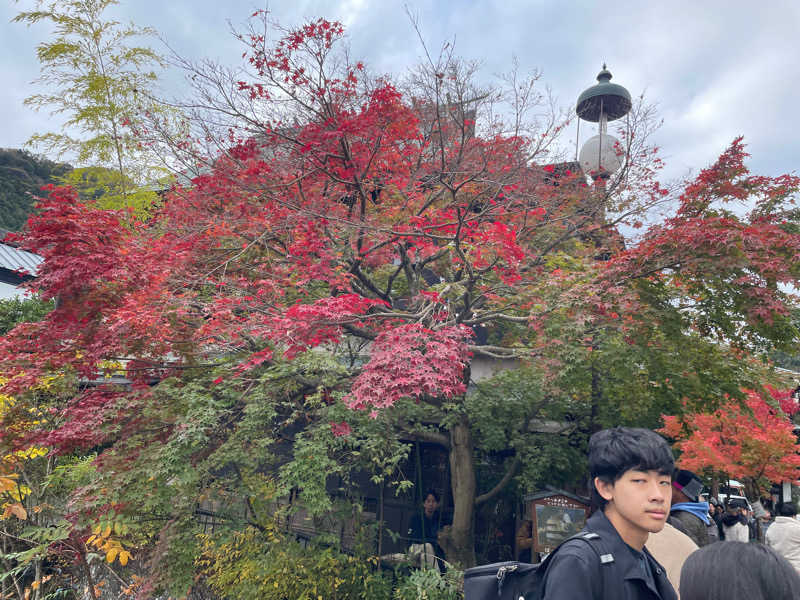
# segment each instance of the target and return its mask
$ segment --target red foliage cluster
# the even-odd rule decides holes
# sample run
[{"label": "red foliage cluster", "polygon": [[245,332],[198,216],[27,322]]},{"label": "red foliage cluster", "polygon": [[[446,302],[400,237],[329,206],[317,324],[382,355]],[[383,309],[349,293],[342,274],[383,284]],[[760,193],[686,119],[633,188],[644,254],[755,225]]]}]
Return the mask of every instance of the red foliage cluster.
[{"label": "red foliage cluster", "polygon": [[[777,284],[793,284],[797,280],[800,261],[800,237],[787,223],[787,208],[800,188],[800,177],[785,175],[774,178],[750,175],[744,162],[747,155],[741,138],[737,138],[712,167],[703,170],[681,193],[677,215],[652,228],[638,244],[612,258],[607,265],[606,279],[614,283],[633,277],[661,278],[678,288],[683,288],[699,309],[698,316],[707,316],[702,309],[714,301],[713,296],[729,297],[731,307],[755,330],[763,331],[788,317],[791,301],[777,289]],[[724,209],[725,203],[749,201],[752,207],[749,219],[742,219]]]},{"label": "red foliage cluster", "polygon": [[52,448],[58,454],[66,454],[79,450],[87,450],[102,443],[106,438],[103,426],[108,414],[113,414],[116,404],[122,396],[121,392],[101,389],[92,389],[71,401],[67,409],[54,413],[54,423],[58,423],[65,418],[65,422],[55,426],[51,425],[52,429],[34,437],[30,440],[35,444]]},{"label": "red foliage cluster", "polygon": [[[344,30],[340,24],[319,20],[288,33],[270,50],[259,33],[247,40],[254,79],[237,84],[242,93],[268,105],[276,92],[304,118],[286,122],[277,109],[255,137],[232,144],[207,173],[166,193],[162,207],[144,222],[127,213],[88,208],[68,189],[52,189],[28,224],[24,246],[46,257],[34,289],[59,303],[42,323],[22,325],[0,342],[0,360],[10,393],[30,388],[44,375],[65,370],[93,380],[109,358],[130,361],[129,379],[142,380],[224,357],[236,357],[238,373],[277,358],[292,360],[303,351],[323,345],[333,350],[347,335],[360,340],[369,356],[347,399],[354,408],[387,407],[401,398],[447,398],[463,393],[470,351],[508,359],[562,340],[543,339],[544,321],[551,314],[567,315],[577,327],[596,320],[625,330],[644,305],[629,280],[655,280],[671,288],[672,298],[691,298],[700,317],[725,313],[732,339],[742,319],[759,333],[787,315],[788,299],[777,284],[796,282],[800,237],[782,223],[785,201],[800,188],[798,177],[762,178],[747,176],[740,139],[685,189],[677,216],[652,229],[628,251],[605,230],[603,190],[588,188],[580,173],[532,165],[543,136],[514,133],[493,124],[476,135],[475,113],[459,104],[405,96],[390,81],[366,77],[363,65],[340,60],[334,73],[321,69]],[[522,324],[496,347],[470,342],[471,327]],[[715,202],[753,197],[757,205],[748,221],[715,209]],[[634,185],[617,196],[657,198],[664,192],[646,171]],[[83,409],[82,400],[66,409],[67,423]],[[570,259],[549,264],[555,252]],[[597,256],[614,255],[600,268]]]},{"label": "red foliage cluster", "polygon": [[343,421],[339,423],[331,422],[330,424],[332,432],[335,437],[345,437],[349,435],[352,431],[350,426],[347,422]]},{"label": "red foliage cluster", "polygon": [[753,391],[747,391],[744,405],[736,400],[728,400],[716,411],[709,413],[693,413],[680,416],[663,416],[664,427],[661,431],[669,437],[678,440],[674,445],[681,455],[680,462],[684,468],[698,471],[707,470],[718,473],[724,473],[733,478],[745,480],[777,482],[786,480],[793,481],[800,479],[800,445],[788,415],[797,411],[797,403],[789,398],[792,393],[768,387],[769,399]]},{"label": "red foliage cluster", "polygon": [[413,322],[379,334],[371,349],[369,361],[353,384],[351,394],[344,400],[352,409],[383,408],[391,406],[405,396],[419,400],[426,397],[440,397],[447,398],[462,394],[467,390],[463,372],[470,356],[465,343],[472,335],[472,331],[464,327],[448,327],[433,331]]}]

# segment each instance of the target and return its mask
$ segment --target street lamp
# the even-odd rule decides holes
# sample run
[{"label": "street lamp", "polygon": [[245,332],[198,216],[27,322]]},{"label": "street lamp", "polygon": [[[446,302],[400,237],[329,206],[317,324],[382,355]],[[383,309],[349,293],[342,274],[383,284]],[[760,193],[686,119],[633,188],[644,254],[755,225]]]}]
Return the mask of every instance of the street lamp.
[{"label": "street lamp", "polygon": [[624,87],[610,82],[612,76],[603,63],[603,68],[597,76],[598,83],[582,92],[578,98],[576,108],[579,129],[581,119],[589,122],[598,123],[598,134],[588,139],[580,150],[578,159],[584,172],[589,174],[594,180],[602,182],[621,167],[623,162],[623,153],[620,149],[619,141],[607,133],[607,122],[621,118],[628,114],[632,106],[630,94]]}]

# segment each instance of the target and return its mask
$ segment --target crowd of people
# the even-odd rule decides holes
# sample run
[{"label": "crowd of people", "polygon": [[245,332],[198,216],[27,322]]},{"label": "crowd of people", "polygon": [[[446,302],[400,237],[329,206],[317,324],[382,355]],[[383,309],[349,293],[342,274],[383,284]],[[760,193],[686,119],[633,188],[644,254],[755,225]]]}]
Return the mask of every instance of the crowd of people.
[{"label": "crowd of people", "polygon": [[[577,598],[599,600],[800,600],[800,524],[795,503],[787,500],[774,505],[766,499],[758,502],[754,511],[745,497],[704,498],[702,480],[689,470],[675,468],[672,452],[665,440],[650,430],[617,427],[595,433],[589,441],[589,462],[594,510],[581,532],[561,543],[543,563],[544,577],[539,597],[545,600],[573,600]],[[407,536],[412,543],[408,553],[418,555],[421,565],[443,568],[443,552],[436,540],[440,529],[439,494],[431,489],[424,496],[423,510],[412,518]],[[532,561],[534,531],[527,520],[516,534],[521,561]]]},{"label": "crowd of people", "polygon": [[[733,597],[751,598],[800,598],[800,591],[790,588],[795,595],[781,596],[776,590],[774,582],[776,578],[800,582],[800,523],[797,519],[796,505],[789,500],[774,505],[770,499],[760,499],[755,511],[746,499],[741,497],[709,498],[706,503],[700,493],[704,485],[698,476],[687,470],[677,470],[673,473],[671,508],[665,529],[650,536],[648,547],[658,559],[663,561],[673,585],[683,598],[723,598],[722,590],[716,595],[708,590],[708,575],[705,571],[713,561],[728,560],[734,559],[748,562],[732,562],[729,585],[738,589],[732,597],[730,589],[723,594],[727,600]],[[660,539],[666,535],[670,526],[692,540],[693,544],[677,552],[675,544],[662,546]],[[761,562],[752,577],[738,578],[741,565],[757,559]],[[754,585],[763,591],[759,594],[738,595]],[[719,544],[714,549],[705,549],[719,542],[734,542]],[[671,572],[669,562],[677,563]]]},{"label": "crowd of people", "polygon": [[[766,531],[774,521],[772,514],[772,501],[767,499],[759,501],[758,506],[760,513],[756,513],[744,497],[733,497],[722,500],[712,497],[705,501],[700,495],[703,485],[699,477],[690,471],[680,469],[675,472],[673,479],[672,504],[668,523],[690,537],[700,547],[721,540],[746,542],[753,541],[765,542]],[[794,510],[792,503],[787,503],[787,510]]]},{"label": "crowd of people", "polygon": [[687,470],[677,470],[673,479],[672,505],[668,522],[689,537],[700,547],[719,541],[759,542],[773,548],[800,573],[800,523],[797,519],[797,507],[792,501],[780,502],[773,507],[772,500],[763,499],[758,502],[759,515],[744,498],[731,498],[724,501],[711,497],[708,502],[702,501],[697,491],[703,487],[700,478]]},{"label": "crowd of people", "polygon": [[601,507],[587,520],[585,529],[593,541],[571,538],[556,550],[547,562],[543,595],[544,600],[592,599],[709,600],[800,600],[800,525],[793,502],[782,502],[777,506],[778,516],[773,520],[767,510],[763,510],[757,519],[745,498],[728,498],[728,503],[707,502],[702,499],[703,482],[691,471],[675,468],[673,455],[665,439],[646,429],[614,428],[593,434],[589,444],[589,462],[594,505]]}]

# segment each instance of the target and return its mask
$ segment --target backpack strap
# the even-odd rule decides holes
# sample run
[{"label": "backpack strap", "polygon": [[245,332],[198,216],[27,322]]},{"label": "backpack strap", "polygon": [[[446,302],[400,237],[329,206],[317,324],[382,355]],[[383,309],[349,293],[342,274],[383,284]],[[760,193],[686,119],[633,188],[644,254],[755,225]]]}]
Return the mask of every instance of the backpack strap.
[{"label": "backpack strap", "polygon": [[[603,598],[614,598],[619,589],[615,589],[614,580],[618,578],[613,576],[613,571],[616,571],[616,563],[613,555],[607,547],[604,541],[600,535],[594,532],[588,532],[581,537],[596,551],[601,566]],[[609,573],[605,565],[614,570]]]},{"label": "backpack strap", "polygon": [[540,595],[544,592],[547,576],[547,568],[551,559],[566,542],[573,540],[581,540],[590,546],[597,556],[601,566],[603,595],[602,598],[615,598],[615,592],[612,587],[614,578],[605,572],[604,566],[612,566],[616,564],[613,554],[609,551],[602,538],[598,533],[585,529],[580,532],[566,539],[545,558],[540,565],[540,569],[544,569],[544,575],[541,582]]}]

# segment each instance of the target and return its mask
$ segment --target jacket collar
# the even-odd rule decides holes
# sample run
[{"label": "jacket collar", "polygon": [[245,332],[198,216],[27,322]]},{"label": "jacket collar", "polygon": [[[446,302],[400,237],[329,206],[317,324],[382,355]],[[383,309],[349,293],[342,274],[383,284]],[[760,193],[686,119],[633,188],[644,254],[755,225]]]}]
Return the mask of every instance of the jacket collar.
[{"label": "jacket collar", "polygon": [[598,509],[587,519],[586,524],[587,528],[592,531],[597,533],[606,539],[613,540],[617,543],[624,543],[621,537],[609,520],[602,509]]}]

